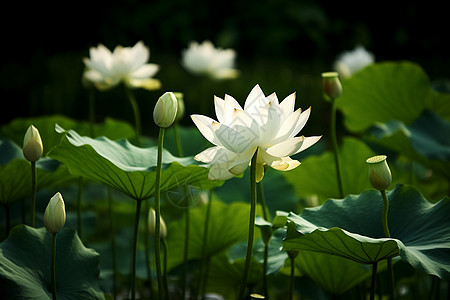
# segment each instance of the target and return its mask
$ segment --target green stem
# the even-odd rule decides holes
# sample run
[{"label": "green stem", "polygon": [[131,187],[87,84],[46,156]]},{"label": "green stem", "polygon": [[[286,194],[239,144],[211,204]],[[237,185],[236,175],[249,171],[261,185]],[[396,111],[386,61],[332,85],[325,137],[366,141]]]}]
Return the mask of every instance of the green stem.
[{"label": "green stem", "polygon": [[333,147],[335,164],[339,194],[340,198],[344,197],[340,167],[337,138],[336,129],[336,103],[335,99],[332,100],[331,121],[331,135]]},{"label": "green stem", "polygon": [[83,177],[79,177],[78,185],[77,204],[77,229],[80,240],[82,240],[82,228],[81,211],[81,207],[82,203],[81,202],[82,198],[83,182]]},{"label": "green stem", "polygon": [[258,194],[260,202],[262,207],[263,213],[263,217],[266,221],[270,222],[270,215],[269,210],[266,204],[263,188],[262,182],[258,182],[260,183],[257,183],[258,190]]},{"label": "green stem", "polygon": [[370,300],[374,300],[375,296],[375,286],[376,282],[377,266],[377,262],[375,262],[372,264],[372,268],[371,285],[370,296]]},{"label": "green stem", "polygon": [[161,267],[160,248],[160,218],[161,214],[160,209],[160,187],[162,164],[162,156],[163,144],[165,129],[161,127],[159,131],[158,142],[158,149],[157,162],[155,184],[155,219],[155,259],[157,275],[158,285],[158,295],[159,299],[163,299],[163,283]]},{"label": "green stem", "polygon": [[[147,279],[149,283],[149,289],[150,299],[154,299],[152,283],[152,275],[150,265],[151,265],[150,252],[150,233],[149,226],[145,225],[147,226],[144,226],[144,232],[145,230],[144,239],[145,255],[146,267]],[[149,220],[149,209],[150,211],[149,201],[146,201],[144,211],[148,213],[145,213],[145,224],[148,224]]]},{"label": "green stem", "polygon": [[52,290],[52,294],[53,300],[55,300],[57,299],[56,288],[56,276],[55,272],[56,266],[56,234],[58,233],[52,233],[52,240],[51,259],[51,278]]},{"label": "green stem", "polygon": [[135,298],[135,290],[136,268],[137,248],[138,232],[140,213],[141,209],[142,199],[136,199],[136,209],[134,227],[133,237],[132,254],[132,262],[131,283],[131,299],[134,300]]},{"label": "green stem", "polygon": [[136,142],[137,146],[141,146],[140,135],[141,137],[141,122],[139,108],[138,104],[133,94],[129,88],[125,86],[125,90],[133,109],[135,124],[136,138]]},{"label": "green stem", "polygon": [[[388,222],[388,215],[389,203],[385,190],[382,190],[381,193],[383,200],[383,210],[382,221],[384,233],[385,237],[390,238],[391,236],[389,231]],[[388,275],[389,289],[390,299],[394,299],[394,276],[393,271],[392,258],[388,258],[387,261]]]},{"label": "green stem", "polygon": [[238,299],[242,300],[245,298],[245,294],[249,272],[251,262],[253,246],[254,234],[254,229],[256,212],[257,196],[256,173],[257,162],[256,161],[258,150],[256,150],[251,162],[250,180],[251,188],[251,200],[250,213],[249,226],[248,243],[245,264],[244,271],[242,279],[241,286]]},{"label": "green stem", "polygon": [[269,299],[268,284],[267,277],[268,259],[269,247],[269,243],[266,243],[264,247],[264,253],[263,272],[263,287],[264,295],[265,299]]},{"label": "green stem", "polygon": [[182,146],[181,137],[179,131],[179,126],[177,122],[176,121],[173,125],[174,132],[175,138],[176,147],[177,151],[179,157],[183,157],[184,155]]},{"label": "green stem", "polygon": [[36,201],[37,185],[36,166],[36,162],[31,162],[31,167],[32,193],[31,198],[30,217],[30,225],[31,227],[35,227],[35,213]]},{"label": "green stem", "polygon": [[211,256],[208,255],[206,258],[205,266],[204,271],[204,280],[202,284],[201,291],[201,295],[202,295],[201,299],[204,300],[206,299],[206,289],[208,282],[208,277],[210,266],[211,260]]},{"label": "green stem", "polygon": [[383,210],[382,221],[384,233],[385,237],[391,237],[388,226],[388,215],[389,203],[385,190],[382,190],[381,192],[383,200]]},{"label": "green stem", "polygon": [[115,300],[117,297],[117,276],[118,272],[117,265],[116,241],[115,235],[116,231],[116,228],[113,207],[113,201],[112,197],[111,188],[108,188],[108,208],[110,220],[111,232],[111,241],[112,255],[113,277],[113,299]]},{"label": "green stem", "polygon": [[161,239],[161,242],[163,250],[164,257],[163,262],[163,277],[164,289],[167,300],[169,297],[168,283],[167,266],[167,262],[168,258],[167,254],[168,254],[167,248],[167,244],[165,239]]}]

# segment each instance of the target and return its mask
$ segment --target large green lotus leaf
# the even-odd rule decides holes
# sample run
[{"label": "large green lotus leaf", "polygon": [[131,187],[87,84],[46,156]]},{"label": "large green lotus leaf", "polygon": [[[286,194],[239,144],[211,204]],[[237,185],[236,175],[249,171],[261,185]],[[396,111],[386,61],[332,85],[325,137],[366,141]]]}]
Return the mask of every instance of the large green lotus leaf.
[{"label": "large green lotus leaf", "polygon": [[[9,139],[13,140],[16,144],[21,145],[23,144],[23,139],[27,129],[30,125],[34,125],[39,130],[43,143],[45,155],[53,146],[58,145],[61,139],[58,133],[54,130],[56,124],[58,124],[64,128],[69,128],[78,132],[84,135],[89,135],[89,123],[85,122],[80,122],[64,116],[58,115],[51,115],[47,116],[42,116],[31,118],[17,118],[2,127],[0,133]],[[125,122],[108,118],[107,117],[103,123],[94,124],[94,132],[95,136],[105,136],[113,140],[132,138],[135,136],[132,126]]]},{"label": "large green lotus leaf", "polygon": [[445,198],[435,204],[428,202],[417,189],[411,186],[397,185],[393,190],[387,193],[389,200],[389,208],[388,223],[392,239],[384,238],[381,220],[383,202],[380,192],[373,190],[368,190],[359,195],[351,195],[342,200],[328,200],[321,207],[305,209],[300,216],[291,213],[287,218],[292,223],[288,228],[287,237],[283,247],[288,250],[312,251],[340,256],[357,262],[370,263],[399,254],[402,260],[407,262],[419,271],[446,279],[450,278],[450,214],[450,198]]},{"label": "large green lotus leaf", "polygon": [[[227,253],[220,253],[212,258],[207,277],[207,281],[206,292],[216,293],[224,297],[224,299],[237,299],[237,298],[242,281],[242,276],[245,264],[245,258],[234,260],[230,260]],[[254,258],[252,258],[249,276],[247,282],[248,286],[252,286],[254,289],[261,290],[262,278],[262,264],[257,263]]]},{"label": "large green lotus leaf", "polygon": [[429,79],[421,67],[410,62],[385,62],[371,65],[356,74],[350,78],[342,81],[343,89],[343,93],[341,97],[336,100],[337,108],[341,110],[345,116],[345,125],[350,131],[357,132],[362,132],[371,126],[376,122],[384,123],[390,120],[398,120],[408,124],[415,120],[425,107],[427,98],[431,90]]},{"label": "large green lotus leaf", "polygon": [[[298,197],[306,198],[317,195],[319,203],[323,203],[326,199],[339,197],[335,166],[333,153],[326,152],[319,156],[309,156],[302,160],[302,164],[293,170],[283,173],[288,182],[293,186]],[[339,150],[340,154],[340,161],[344,194],[358,194],[363,190],[369,188],[370,184],[368,178],[368,167],[364,160],[376,154],[371,149],[362,142],[354,138],[345,138]]]},{"label": "large green lotus leaf", "polygon": [[426,101],[426,109],[430,110],[437,114],[442,118],[446,120],[450,120],[450,94],[448,88],[441,91],[438,91],[434,89],[429,93],[427,98]]},{"label": "large green lotus leaf", "polygon": [[[136,147],[126,140],[113,141],[105,137],[100,137],[96,139],[81,136],[73,130],[65,132],[61,127],[57,127],[58,132],[65,133],[60,144],[56,146],[49,152],[49,156],[65,164],[70,172],[74,175],[105,183],[113,188],[118,190],[135,199],[146,199],[152,197],[155,191],[154,183],[156,175],[157,147],[143,148]],[[211,181],[207,179],[208,169],[195,163],[192,157],[177,158],[164,149],[162,156],[163,169],[161,180],[161,192],[185,185],[190,185],[200,189],[208,189],[221,184],[221,181]]]},{"label": "large green lotus leaf", "polygon": [[[0,243],[0,292],[0,299],[52,299],[51,290],[51,278],[50,269],[52,236],[43,228],[36,229],[23,225],[19,225],[13,228],[7,239]],[[100,257],[95,251],[84,247],[73,229],[64,229],[57,234],[56,253],[56,286],[58,299],[104,299],[103,293],[97,285],[99,271],[98,266]]]},{"label": "large green lotus leaf", "polygon": [[[208,234],[206,252],[206,256],[213,256],[224,251],[237,243],[248,240],[248,228],[250,208],[249,204],[239,202],[228,204],[216,200],[212,200],[208,230]],[[202,206],[190,208],[189,221],[190,230],[189,245],[189,260],[197,260],[201,259],[203,243],[203,236],[205,225],[207,206]],[[185,235],[185,215],[182,218],[169,224],[167,240],[169,252],[168,269],[172,269],[183,262],[183,255]],[[255,228],[255,241],[260,234],[259,230]],[[257,214],[261,215],[260,207],[258,207]]]},{"label": "large green lotus leaf", "polygon": [[406,125],[402,122],[393,120],[384,124],[378,124],[373,127],[368,135],[367,140],[373,143],[376,143],[392,151],[399,153],[432,169],[447,178],[450,178],[450,122],[443,119],[433,112],[426,110],[410,125]]},{"label": "large green lotus leaf", "polygon": [[[2,152],[0,164],[0,203],[8,205],[31,196],[31,163],[23,157],[22,149],[9,140],[0,140],[0,154]],[[36,162],[37,186],[38,189],[55,187],[60,187],[66,184],[73,179],[67,170],[65,166],[61,164],[56,160],[45,157]]]},{"label": "large green lotus leaf", "polygon": [[[295,261],[296,268],[311,278],[316,283],[329,292],[335,295],[339,295],[370,278],[372,271],[372,265],[363,264],[338,256],[319,252],[305,251],[301,251],[296,258]],[[383,262],[379,262],[377,269],[379,273],[386,268],[386,264]]]}]

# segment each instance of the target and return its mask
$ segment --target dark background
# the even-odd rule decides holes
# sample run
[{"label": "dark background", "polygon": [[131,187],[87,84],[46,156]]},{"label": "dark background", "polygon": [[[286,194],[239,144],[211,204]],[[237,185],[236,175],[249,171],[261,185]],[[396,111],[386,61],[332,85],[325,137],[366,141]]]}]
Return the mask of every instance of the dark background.
[{"label": "dark background", "polygon": [[[117,45],[132,46],[141,39],[151,49],[150,62],[160,64],[161,70],[155,77],[162,81],[162,90],[151,92],[135,90],[141,108],[144,132],[151,135],[151,111],[157,98],[167,90],[185,92],[187,113],[198,112],[211,115],[213,95],[231,94],[242,103],[254,84],[259,83],[267,94],[276,91],[281,99],[295,90],[301,99],[297,104],[303,108],[314,104],[319,114],[325,112],[320,93],[320,73],[331,69],[333,61],[339,53],[353,49],[357,45],[362,45],[375,55],[376,61],[397,60],[410,60],[422,66],[433,81],[447,78],[449,73],[448,9],[429,1],[406,5],[393,1],[386,3],[360,1],[358,5],[348,5],[341,1],[257,1],[253,0],[231,1],[199,1],[177,0],[145,1],[132,0],[128,1],[88,1],[47,3],[12,3],[8,8],[2,9],[0,21],[2,48],[0,71],[0,89],[2,100],[0,126],[15,118],[53,114],[60,114],[87,121],[88,93],[81,83],[83,68],[82,58],[89,55],[89,47],[102,43],[112,50]],[[225,82],[214,82],[191,76],[180,66],[181,52],[192,41],[201,41],[210,39],[217,46],[236,49],[237,55],[237,66],[242,75],[237,79]],[[109,115],[132,122],[132,112],[122,90],[118,87],[110,91],[96,94],[97,120]]]}]

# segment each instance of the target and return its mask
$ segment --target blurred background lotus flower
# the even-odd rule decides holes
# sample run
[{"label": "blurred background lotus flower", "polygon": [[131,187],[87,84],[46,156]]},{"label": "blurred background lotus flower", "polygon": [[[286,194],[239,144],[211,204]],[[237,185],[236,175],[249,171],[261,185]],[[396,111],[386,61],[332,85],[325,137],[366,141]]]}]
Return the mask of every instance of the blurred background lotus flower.
[{"label": "blurred background lotus flower", "polygon": [[[148,214],[148,225],[149,231],[153,237],[154,235],[155,237],[156,229],[156,213],[154,209],[152,208],[150,208]],[[167,236],[167,227],[163,218],[160,215],[160,239],[165,239]]]},{"label": "blurred background lotus flower", "polygon": [[317,142],[322,136],[305,137],[303,136],[295,137],[302,129],[308,120],[310,113],[310,108],[303,112],[300,108],[294,111],[296,93],[287,96],[280,104],[275,93],[266,97],[259,85],[255,85],[245,101],[244,109],[232,96],[227,95],[222,99],[218,97],[214,98],[217,121],[202,115],[192,115],[191,118],[204,137],[215,146],[207,149],[195,156],[196,160],[211,164],[209,175],[210,179],[224,180],[240,174],[247,168],[255,152],[258,150],[256,176],[258,182],[262,180],[264,173],[264,166],[266,165],[278,170],[287,171],[295,168],[300,165],[299,161],[291,159],[290,156],[298,153],[308,148]]},{"label": "blurred background lotus flower", "polygon": [[354,50],[345,52],[339,55],[334,64],[334,68],[343,78],[347,78],[351,76],[356,72],[364,68],[369,65],[374,63],[375,59],[374,55],[368,51],[362,46],[357,46]]},{"label": "blurred background lotus flower", "polygon": [[238,75],[238,70],[234,69],[236,53],[233,49],[225,49],[215,48],[212,42],[208,41],[205,41],[201,44],[194,42],[190,42],[188,49],[183,50],[182,55],[182,65],[191,73],[197,75],[205,75],[217,80],[230,79],[235,79]]},{"label": "blurred background lotus flower", "polygon": [[100,43],[97,47],[90,47],[90,57],[82,59],[87,69],[86,69],[83,75],[83,79],[94,84],[98,89],[103,90],[109,89],[117,85],[122,82],[127,86],[133,88],[143,88],[149,90],[159,89],[161,86],[160,80],[152,78],[159,71],[159,65],[147,63],[149,59],[150,53],[149,48],[145,46],[143,42],[139,41],[132,47],[128,47],[116,46],[113,52]]}]

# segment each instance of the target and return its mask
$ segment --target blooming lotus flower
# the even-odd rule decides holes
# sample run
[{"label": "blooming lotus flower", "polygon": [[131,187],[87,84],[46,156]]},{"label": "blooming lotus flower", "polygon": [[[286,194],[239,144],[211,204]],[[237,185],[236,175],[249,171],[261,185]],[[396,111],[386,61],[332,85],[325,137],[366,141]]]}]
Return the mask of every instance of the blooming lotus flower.
[{"label": "blooming lotus flower", "polygon": [[98,89],[103,90],[111,88],[122,82],[128,86],[134,88],[141,87],[150,90],[158,89],[161,85],[160,81],[151,77],[155,75],[159,69],[159,65],[147,63],[149,59],[149,49],[144,45],[142,41],[138,41],[133,47],[128,47],[116,46],[113,52],[100,43],[97,47],[90,47],[90,58],[84,58],[83,61],[87,68],[83,75],[84,79],[94,84]]},{"label": "blooming lotus flower", "polygon": [[342,53],[337,59],[334,64],[334,68],[342,77],[347,78],[353,75],[353,74],[371,64],[373,64],[375,59],[373,54],[369,52],[362,46],[357,46],[354,50]]},{"label": "blooming lotus flower", "polygon": [[222,99],[218,97],[214,98],[216,114],[218,121],[202,115],[192,115],[191,118],[204,137],[215,146],[207,149],[195,156],[196,160],[211,164],[209,179],[226,180],[245,171],[257,150],[257,163],[256,170],[258,183],[263,178],[265,167],[269,166],[275,169],[283,171],[291,170],[300,165],[299,161],[290,158],[290,156],[298,153],[308,148],[317,142],[322,136],[305,137],[296,135],[302,130],[310,115],[310,107],[305,111],[298,109],[294,111],[296,93],[287,96],[280,104],[275,93],[266,97],[258,84],[252,90],[245,101],[244,108],[231,96],[227,95]]},{"label": "blooming lotus flower", "polygon": [[205,41],[201,44],[195,42],[191,42],[188,49],[184,50],[182,53],[182,65],[190,72],[196,75],[206,75],[216,79],[232,79],[237,77],[238,71],[234,67],[234,62],[236,54],[234,50],[230,49],[223,49],[215,48],[213,44],[209,41]]}]

